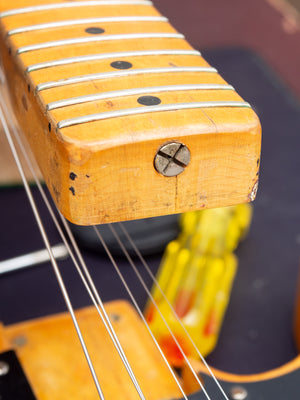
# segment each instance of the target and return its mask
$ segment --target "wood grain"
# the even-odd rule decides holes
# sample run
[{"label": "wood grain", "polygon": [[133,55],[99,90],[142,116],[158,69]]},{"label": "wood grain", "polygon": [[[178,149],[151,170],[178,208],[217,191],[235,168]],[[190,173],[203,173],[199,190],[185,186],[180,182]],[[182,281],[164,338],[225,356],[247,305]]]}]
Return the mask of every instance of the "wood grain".
[{"label": "wood grain", "polygon": [[[43,69],[27,74],[26,69],[30,64],[77,56],[111,52],[163,49],[193,49],[184,39],[113,40],[105,42],[62,46],[29,52],[16,56],[17,49],[22,46],[66,38],[89,37],[83,25],[22,33],[7,37],[5,32],[14,28],[40,23],[99,16],[160,15],[152,6],[124,6],[77,7],[68,9],[29,13],[1,18],[1,52],[16,116],[33,150],[47,185],[61,212],[72,222],[85,225],[148,217],[205,208],[225,206],[245,202],[255,197],[255,188],[257,183],[260,153],[261,128],[257,117],[251,109],[224,107],[220,108],[180,110],[116,118],[76,125],[58,130],[57,123],[62,120],[79,116],[145,106],[138,104],[136,96],[128,96],[64,107],[46,113],[46,105],[50,102],[83,95],[134,88],[181,84],[226,83],[218,74],[212,72],[144,74],[128,77],[92,80],[86,82],[54,88],[35,93],[36,84],[99,72],[111,72],[116,71],[111,65],[114,59],[110,59],[79,63]],[[170,179],[161,175],[153,168],[153,161],[158,148],[171,141],[184,143],[191,151],[191,162],[182,174]],[[241,101],[240,95],[230,90],[199,90],[195,91],[154,93],[161,100],[161,104],[184,103],[204,101]],[[133,69],[192,66],[208,66],[207,62],[200,56],[162,56],[129,57],[124,60],[131,63]],[[100,24],[107,34],[130,33],[172,33],[176,31],[166,22],[110,23]],[[49,2],[16,0],[13,8]],[[1,11],[11,7],[3,0],[0,4]]]}]

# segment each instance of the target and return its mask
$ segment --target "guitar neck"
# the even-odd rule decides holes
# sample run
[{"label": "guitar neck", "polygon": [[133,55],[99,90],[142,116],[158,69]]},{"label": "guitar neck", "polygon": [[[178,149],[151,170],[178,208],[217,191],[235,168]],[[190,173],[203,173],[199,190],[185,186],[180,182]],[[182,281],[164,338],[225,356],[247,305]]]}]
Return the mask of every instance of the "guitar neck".
[{"label": "guitar neck", "polygon": [[260,152],[260,125],[257,117],[249,105],[236,92],[169,23],[147,0],[101,0],[72,2],[35,0],[28,1],[16,0],[12,6],[5,0],[0,0],[1,53],[15,115],[34,153],[47,185],[59,209],[72,222],[86,225],[148,217],[210,207],[224,206],[253,200],[256,195]]}]

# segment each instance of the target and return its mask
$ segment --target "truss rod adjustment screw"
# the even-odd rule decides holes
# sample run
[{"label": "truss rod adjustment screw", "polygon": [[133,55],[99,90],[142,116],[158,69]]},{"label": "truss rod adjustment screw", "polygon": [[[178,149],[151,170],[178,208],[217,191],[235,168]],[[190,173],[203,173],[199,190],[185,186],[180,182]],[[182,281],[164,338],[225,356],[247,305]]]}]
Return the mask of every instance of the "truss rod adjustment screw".
[{"label": "truss rod adjustment screw", "polygon": [[154,166],[157,171],[158,172],[167,177],[171,177],[176,176],[183,172],[190,162],[190,152],[186,145],[178,142],[172,142],[164,145],[158,150],[155,156],[154,161]]}]

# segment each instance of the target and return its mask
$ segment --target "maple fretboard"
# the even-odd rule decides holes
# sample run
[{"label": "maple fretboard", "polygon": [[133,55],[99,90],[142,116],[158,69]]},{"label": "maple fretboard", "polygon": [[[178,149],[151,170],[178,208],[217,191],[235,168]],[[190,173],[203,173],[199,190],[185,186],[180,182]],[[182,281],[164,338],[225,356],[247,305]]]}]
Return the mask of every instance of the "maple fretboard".
[{"label": "maple fretboard", "polygon": [[253,200],[256,193],[260,152],[260,124],[253,110],[219,74],[187,42],[154,7],[149,0],[105,0],[61,2],[34,0],[9,2],[2,0],[0,4],[1,53],[16,116],[33,150],[50,191],[63,214],[74,223],[91,224],[139,218],[211,207],[223,206]]}]

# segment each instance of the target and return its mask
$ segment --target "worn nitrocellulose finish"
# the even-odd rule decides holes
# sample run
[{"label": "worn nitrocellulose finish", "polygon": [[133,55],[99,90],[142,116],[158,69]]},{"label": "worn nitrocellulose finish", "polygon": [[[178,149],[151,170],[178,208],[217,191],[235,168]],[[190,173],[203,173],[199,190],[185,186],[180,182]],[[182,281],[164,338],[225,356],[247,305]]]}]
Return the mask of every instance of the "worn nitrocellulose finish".
[{"label": "worn nitrocellulose finish", "polygon": [[[50,191],[61,212],[72,222],[85,225],[140,218],[240,203],[254,199],[257,187],[260,152],[260,124],[253,110],[185,40],[147,0],[51,2],[43,1],[14,1],[12,12],[9,4],[3,0],[0,2],[1,52],[15,113],[33,150]],[[183,143],[190,151],[190,164],[176,177],[165,177],[154,169],[154,159],[158,150],[168,142]],[[140,99],[150,95],[149,105]]]}]

